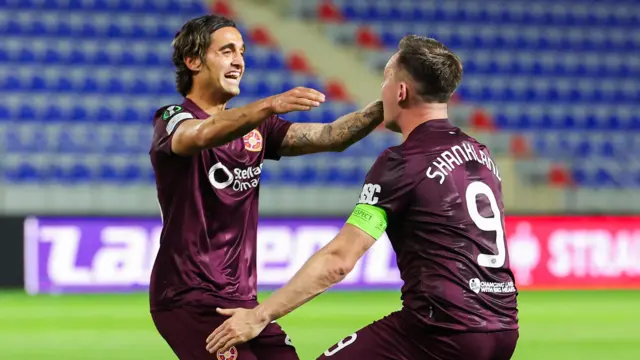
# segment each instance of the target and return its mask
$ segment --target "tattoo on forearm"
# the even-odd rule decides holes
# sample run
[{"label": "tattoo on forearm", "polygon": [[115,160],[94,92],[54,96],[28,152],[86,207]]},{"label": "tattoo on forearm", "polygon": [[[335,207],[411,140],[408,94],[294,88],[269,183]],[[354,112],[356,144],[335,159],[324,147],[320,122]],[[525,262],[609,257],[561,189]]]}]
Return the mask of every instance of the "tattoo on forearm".
[{"label": "tattoo on forearm", "polygon": [[328,124],[303,124],[297,123],[292,125],[286,135],[280,150],[280,154],[284,156],[290,156],[314,153],[326,151],[342,151],[363,138],[371,132],[382,122],[383,116],[382,106],[381,102],[376,102],[362,110],[345,115],[339,118],[332,123]]}]

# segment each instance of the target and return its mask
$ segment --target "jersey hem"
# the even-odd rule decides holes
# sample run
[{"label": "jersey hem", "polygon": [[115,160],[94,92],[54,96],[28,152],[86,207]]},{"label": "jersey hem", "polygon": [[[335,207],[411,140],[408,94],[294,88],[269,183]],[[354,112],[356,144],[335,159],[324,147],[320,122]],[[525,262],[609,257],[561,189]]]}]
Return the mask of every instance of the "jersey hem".
[{"label": "jersey hem", "polygon": [[184,307],[222,307],[226,308],[233,307],[255,307],[257,304],[257,297],[241,298],[237,298],[235,299],[221,296],[217,294],[201,289],[194,289],[186,295],[177,300],[171,300],[151,301],[150,310],[151,312],[172,310],[172,309]]}]

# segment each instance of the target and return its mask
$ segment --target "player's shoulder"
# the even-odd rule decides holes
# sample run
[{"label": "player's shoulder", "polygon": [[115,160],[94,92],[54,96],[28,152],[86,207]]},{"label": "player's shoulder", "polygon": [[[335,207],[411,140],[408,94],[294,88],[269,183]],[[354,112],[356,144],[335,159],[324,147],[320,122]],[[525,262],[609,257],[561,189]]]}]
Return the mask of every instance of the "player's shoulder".
[{"label": "player's shoulder", "polygon": [[393,146],[386,149],[379,154],[374,165],[379,166],[398,166],[405,163],[406,159],[402,150],[402,145]]},{"label": "player's shoulder", "polygon": [[408,167],[406,165],[406,160],[402,153],[401,148],[395,146],[386,149],[378,155],[376,160],[371,167],[368,176],[372,178],[392,180],[402,178],[406,173]]},{"label": "player's shoulder", "polygon": [[181,104],[169,104],[161,107],[156,110],[154,114],[154,119],[160,119],[165,121],[169,121],[174,118],[179,117],[187,117],[189,116],[195,119],[195,115]]},{"label": "player's shoulder", "polygon": [[163,106],[155,111],[153,119],[153,124],[157,126],[161,125],[166,128],[167,132],[171,133],[181,121],[198,118],[191,111],[187,109],[181,104],[169,104],[164,106]]},{"label": "player's shoulder", "polygon": [[465,143],[463,142],[469,143],[476,146],[480,151],[486,150],[488,153],[489,151],[488,145],[487,147],[485,143],[484,143],[480,141],[476,138],[462,131],[461,132],[461,142]]}]

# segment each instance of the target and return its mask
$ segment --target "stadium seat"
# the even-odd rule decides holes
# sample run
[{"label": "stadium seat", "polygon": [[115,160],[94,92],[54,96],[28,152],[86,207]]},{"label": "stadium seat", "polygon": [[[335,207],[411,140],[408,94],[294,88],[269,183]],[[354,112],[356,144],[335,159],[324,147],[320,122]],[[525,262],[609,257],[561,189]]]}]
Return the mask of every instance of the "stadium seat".
[{"label": "stadium seat", "polygon": [[326,23],[334,22],[338,22],[342,21],[343,17],[339,9],[330,1],[322,1],[317,8],[317,13],[320,20]]},{"label": "stadium seat", "polygon": [[27,163],[21,163],[14,168],[10,168],[5,171],[5,179],[13,183],[27,183],[40,182],[40,180],[44,178],[44,174],[35,166],[31,164]]},{"label": "stadium seat", "polygon": [[549,173],[549,185],[563,187],[570,185],[572,181],[570,177],[570,173],[563,167],[559,166],[552,166]]},{"label": "stadium seat", "polygon": [[261,46],[272,47],[276,45],[276,41],[272,37],[267,28],[263,27],[255,27],[250,31],[249,36],[250,40],[255,44]]},{"label": "stadium seat", "polygon": [[355,36],[356,42],[361,47],[369,49],[376,49],[381,48],[383,44],[379,36],[375,33],[368,27],[359,27],[356,32]]},{"label": "stadium seat", "polygon": [[344,84],[337,80],[332,80],[327,83],[326,88],[326,94],[329,99],[339,101],[349,101],[349,95]]},{"label": "stadium seat", "polygon": [[212,2],[211,12],[214,14],[218,14],[223,16],[232,17],[233,15],[232,10],[227,1],[221,0],[217,0]]},{"label": "stadium seat", "polygon": [[287,62],[287,68],[294,72],[311,73],[311,67],[308,62],[306,58],[300,53],[295,52],[289,55]]}]

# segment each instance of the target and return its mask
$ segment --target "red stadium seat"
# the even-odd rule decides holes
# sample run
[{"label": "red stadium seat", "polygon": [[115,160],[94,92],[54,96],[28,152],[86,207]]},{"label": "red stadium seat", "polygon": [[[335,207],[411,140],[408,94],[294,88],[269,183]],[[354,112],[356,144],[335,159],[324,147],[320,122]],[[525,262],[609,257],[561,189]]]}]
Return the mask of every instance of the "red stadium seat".
[{"label": "red stadium seat", "polygon": [[319,2],[317,10],[318,17],[322,22],[329,23],[343,22],[343,17],[338,7],[330,1],[324,1],[320,3]]},{"label": "red stadium seat", "polygon": [[495,126],[491,117],[488,113],[481,109],[476,109],[471,116],[471,123],[472,127],[478,130],[492,131],[495,130]]},{"label": "red stadium seat", "polygon": [[327,97],[331,100],[342,101],[349,101],[350,97],[347,90],[343,83],[337,80],[329,80],[326,85],[326,93]]},{"label": "red stadium seat", "polygon": [[254,27],[251,31],[249,36],[253,42],[259,45],[266,46],[276,46],[276,41],[272,37],[267,29],[263,27]]},{"label": "red stadium seat", "polygon": [[524,136],[520,135],[515,135],[511,137],[510,146],[510,151],[515,157],[522,158],[530,157],[531,153],[528,143]]},{"label": "red stadium seat", "polygon": [[382,47],[382,43],[380,39],[376,33],[366,26],[362,26],[357,29],[356,33],[355,38],[357,44],[363,48],[372,49],[378,49]]},{"label": "red stadium seat", "polygon": [[570,174],[567,169],[560,165],[552,165],[549,172],[548,176],[549,184],[553,186],[562,187],[566,187],[572,185],[572,180]]},{"label": "red stadium seat", "polygon": [[307,60],[302,53],[298,52],[293,52],[295,53],[290,54],[287,60],[287,68],[293,71],[297,72],[308,73],[312,73],[312,69]]},{"label": "red stadium seat", "polygon": [[211,8],[212,13],[215,14],[221,15],[227,17],[233,17],[233,12],[230,5],[229,4],[226,0],[217,0],[212,3]]}]

